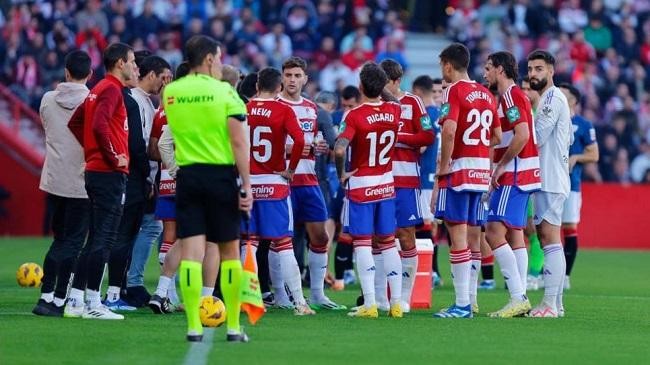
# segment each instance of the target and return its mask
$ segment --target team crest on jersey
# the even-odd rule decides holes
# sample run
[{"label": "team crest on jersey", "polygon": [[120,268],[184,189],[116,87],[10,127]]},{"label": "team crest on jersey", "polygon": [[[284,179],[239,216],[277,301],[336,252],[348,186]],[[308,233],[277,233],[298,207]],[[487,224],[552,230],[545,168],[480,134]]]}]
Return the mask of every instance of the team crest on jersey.
[{"label": "team crest on jersey", "polygon": [[421,125],[424,130],[430,130],[432,129],[432,125],[430,117],[428,115],[424,115],[426,116],[421,117],[420,121]]},{"label": "team crest on jersey", "polygon": [[550,115],[552,111],[551,107],[547,105],[543,107],[542,112],[545,116],[550,116]]},{"label": "team crest on jersey", "polygon": [[445,117],[449,114],[450,110],[450,107],[449,103],[443,103],[440,109],[440,113],[441,117]]},{"label": "team crest on jersey", "polygon": [[506,115],[507,117],[510,122],[513,123],[520,119],[520,112],[518,108],[519,107],[514,106],[508,109],[507,108]]}]

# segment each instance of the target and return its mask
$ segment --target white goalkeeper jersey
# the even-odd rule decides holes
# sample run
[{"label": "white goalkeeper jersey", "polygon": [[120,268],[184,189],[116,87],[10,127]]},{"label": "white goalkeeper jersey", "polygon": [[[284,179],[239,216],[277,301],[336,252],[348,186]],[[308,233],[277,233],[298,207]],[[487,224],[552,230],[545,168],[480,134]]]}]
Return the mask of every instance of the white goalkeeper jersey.
[{"label": "white goalkeeper jersey", "polygon": [[568,197],[570,190],[569,165],[569,149],[573,139],[571,116],[567,99],[558,87],[552,86],[542,94],[535,116],[535,136],[539,151],[541,180],[542,184],[541,190],[545,192],[558,193]]}]

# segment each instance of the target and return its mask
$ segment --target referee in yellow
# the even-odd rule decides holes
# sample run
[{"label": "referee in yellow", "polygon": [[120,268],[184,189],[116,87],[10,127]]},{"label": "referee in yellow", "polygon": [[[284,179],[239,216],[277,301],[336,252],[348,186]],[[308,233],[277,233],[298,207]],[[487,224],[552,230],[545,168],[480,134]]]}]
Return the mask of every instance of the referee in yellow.
[{"label": "referee in yellow", "polygon": [[[246,119],[246,107],[230,85],[221,81],[220,44],[214,39],[204,36],[195,36],[189,39],[185,47],[186,56],[191,70],[189,75],[166,86],[163,96],[164,108],[174,140],[176,159],[179,169],[177,176],[176,199],[177,230],[182,252],[182,259],[179,269],[180,285],[188,323],[187,340],[195,342],[202,341],[203,331],[199,316],[200,295],[202,287],[202,263],[204,255],[216,257],[214,249],[221,255],[221,287],[227,311],[227,342],[248,342],[248,337],[241,329],[239,322],[240,314],[240,291],[242,267],[239,255],[240,211],[249,212],[253,206],[248,163],[249,148],[243,123]],[[241,188],[237,182],[238,174],[241,180]]]}]

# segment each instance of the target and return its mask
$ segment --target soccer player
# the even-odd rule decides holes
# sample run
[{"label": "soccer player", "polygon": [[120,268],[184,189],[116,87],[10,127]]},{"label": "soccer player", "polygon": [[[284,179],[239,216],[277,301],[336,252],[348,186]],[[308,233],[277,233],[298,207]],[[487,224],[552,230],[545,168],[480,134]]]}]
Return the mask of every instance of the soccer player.
[{"label": "soccer player", "polygon": [[456,298],[455,303],[433,315],[439,318],[472,318],[470,292],[471,251],[480,252],[480,242],[476,236],[476,241],[468,242],[468,225],[477,227],[480,200],[483,193],[488,191],[490,179],[490,146],[499,142],[500,130],[496,109],[496,102],[492,94],[483,86],[469,79],[467,71],[469,64],[469,51],[463,44],[453,43],[442,51],[439,56],[443,77],[449,84],[444,93],[439,120],[442,127],[441,138],[441,156],[437,174],[439,190],[435,212],[436,218],[444,220],[447,227],[451,243],[450,252],[451,269]]},{"label": "soccer player", "polygon": [[66,126],[75,109],[82,103],[89,93],[86,83],[92,74],[91,60],[88,54],[82,51],[74,51],[65,56],[65,82],[58,84],[56,89],[44,94],[39,110],[46,137],[46,154],[40,182],[40,189],[47,193],[47,199],[53,207],[52,228],[54,239],[45,257],[43,265],[44,272],[41,296],[32,312],[37,315],[54,316],[59,317],[63,315],[68,283],[76,260],[88,234],[89,216],[89,202],[84,183],[83,173],[84,157],[83,151]]},{"label": "soccer player", "polygon": [[301,151],[304,146],[304,137],[292,108],[276,100],[282,84],[282,73],[274,68],[265,68],[258,72],[257,94],[247,105],[251,144],[250,157],[251,180],[254,202],[249,224],[248,237],[256,247],[260,239],[271,240],[271,250],[279,256],[283,279],[287,285],[295,301],[294,314],[299,315],[311,315],[316,313],[307,304],[303,296],[300,272],[293,249],[292,236],[293,232],[293,216],[291,204],[289,183],[292,179],[301,158],[300,154],[293,153],[285,170],[285,146],[288,135],[292,138],[294,148]]},{"label": "soccer player", "polygon": [[[397,228],[396,235],[401,247],[402,277],[403,277],[401,297],[403,301],[402,308],[405,312],[410,312],[410,300],[417,269],[418,256],[416,246],[416,227],[423,224],[422,211],[420,204],[420,173],[419,168],[420,148],[429,146],[434,143],[435,135],[432,129],[431,121],[422,101],[418,96],[401,90],[400,85],[403,75],[403,70],[401,65],[393,59],[388,59],[381,61],[380,65],[390,79],[385,89],[398,99],[401,106],[401,113],[393,163],[393,174],[395,179],[396,197],[395,201],[396,209]],[[377,277],[383,277],[382,265],[378,264]],[[385,290],[377,293],[381,305]],[[375,260],[381,261],[381,255],[375,255]]]},{"label": "soccer player", "polygon": [[[296,225],[304,224],[309,238],[309,250],[308,254],[310,281],[310,305],[315,309],[341,310],[346,308],[330,300],[324,293],[324,282],[327,271],[329,238],[325,226],[328,216],[327,210],[323,195],[320,189],[315,170],[315,153],[329,153],[329,147],[325,141],[321,140],[315,143],[315,139],[318,128],[317,123],[317,105],[301,96],[302,89],[307,82],[307,63],[299,57],[291,57],[283,63],[282,68],[283,88],[278,100],[292,108],[299,121],[299,125],[304,133],[305,145],[302,151],[293,148],[291,139],[286,142],[292,154],[303,153],[291,184],[291,199]],[[286,306],[288,299],[284,292],[284,283],[280,275],[278,254],[271,249],[269,256],[270,271],[272,284],[275,290],[276,304],[280,306]]]},{"label": "soccer player", "polygon": [[[543,286],[543,281],[540,276],[542,269],[544,260],[544,256],[533,220],[534,212],[534,200],[532,196],[529,199],[527,210],[527,225],[523,233],[528,237],[529,243],[529,270],[527,278],[527,291],[535,291]],[[522,78],[521,88],[529,98],[534,116],[541,95],[537,91],[530,89],[530,81],[527,75]]]},{"label": "soccer player", "polygon": [[[372,253],[372,241],[374,236],[383,257],[384,272],[388,273],[388,279],[392,294],[389,315],[395,317],[402,317],[401,300],[401,265],[395,241],[395,193],[392,170],[392,158],[399,128],[400,108],[398,103],[380,101],[380,96],[388,80],[386,73],[376,63],[365,63],[360,72],[360,91],[363,96],[363,103],[345,114],[342,120],[341,131],[335,145],[335,153],[337,172],[341,184],[345,187],[347,200],[344,209],[343,223],[347,231],[352,237],[364,303],[348,315],[356,317],[378,318],[378,311],[375,299],[375,264]],[[350,149],[350,172],[346,171],[346,160],[348,145]]]},{"label": "soccer player", "polygon": [[[221,287],[227,312],[227,342],[248,342],[248,337],[239,326],[242,267],[239,255],[240,210],[248,213],[253,206],[248,163],[249,147],[243,125],[246,118],[246,107],[230,85],[219,80],[221,67],[221,48],[218,42],[208,36],[192,36],[185,46],[187,58],[191,70],[190,74],[167,85],[163,93],[163,105],[174,140],[176,162],[178,166],[176,193],[176,211],[182,258],[179,270],[181,291],[188,323],[187,341],[202,341],[203,330],[199,316],[199,306],[202,284],[202,261],[205,255],[213,256],[209,251],[218,251],[221,256]],[[241,189],[237,185],[237,171],[241,182]]]},{"label": "soccer player", "polygon": [[[107,319],[116,320],[125,319],[122,315],[114,313],[102,304],[100,298],[100,287],[105,265],[111,248],[115,242],[117,231],[122,214],[129,162],[128,147],[128,127],[126,111],[122,94],[122,89],[133,76],[136,66],[134,53],[130,46],[120,43],[113,43],[104,50],[103,61],[107,74],[91,91],[85,101],[78,107],[68,123],[69,128],[77,140],[84,148],[86,164],[85,169],[85,185],[91,204],[90,225],[88,239],[78,259],[74,279],[64,313],[65,317],[81,317],[91,319]],[[84,289],[87,303],[84,308]]]},{"label": "soccer player", "polygon": [[[440,128],[437,122],[439,114],[439,108],[442,103],[442,79],[431,79],[428,75],[417,76],[412,85],[413,93],[421,99],[432,122],[432,129],[435,136],[433,145],[420,148],[421,154],[419,163],[420,171],[421,205],[423,212],[423,225],[416,234],[417,238],[429,238],[434,240],[437,233],[437,221],[434,219],[430,204],[435,188],[435,176],[439,155]],[[432,282],[434,287],[441,286],[441,279],[436,265],[433,265],[433,273]],[[437,251],[437,246],[434,241],[434,252]]]},{"label": "soccer player", "polygon": [[555,59],[548,51],[536,50],[528,55],[528,73],[531,88],[541,94],[540,101],[535,114],[535,136],[539,150],[541,178],[542,182],[541,191],[534,194],[534,220],[544,253],[544,267],[543,271],[545,291],[543,301],[529,313],[531,317],[557,317],[563,315],[562,305],[559,301],[566,270],[566,266],[561,239],[562,209],[570,191],[569,166],[569,149],[572,141],[570,109],[566,98],[560,89],[554,86],[553,81]]},{"label": "soccer player", "polygon": [[585,163],[590,163],[597,162],[599,158],[599,150],[596,141],[596,137],[595,130],[591,122],[587,120],[578,114],[581,96],[580,92],[570,84],[564,83],[559,85],[559,87],[567,98],[572,116],[572,127],[574,139],[569,151],[569,162],[571,189],[569,196],[565,203],[562,218],[562,226],[565,240],[564,243],[564,251],[566,263],[566,274],[564,285],[565,290],[570,288],[569,278],[574,264],[578,249],[578,240],[577,225],[580,220],[580,212],[582,200],[580,190],[582,169]]},{"label": "soccer player", "polygon": [[537,148],[535,144],[532,108],[528,99],[524,93],[515,83],[518,73],[516,58],[511,53],[503,51],[489,54],[485,67],[484,77],[491,86],[496,86],[500,96],[498,113],[503,133],[502,142],[495,147],[493,158],[495,165],[492,177],[492,191],[489,204],[488,222],[486,228],[486,237],[503,274],[512,299],[501,309],[489,315],[493,317],[509,318],[525,314],[530,310],[531,306],[525,294],[528,259],[523,232],[526,222],[526,210],[530,194],[540,189],[541,185],[539,169],[540,165]]}]

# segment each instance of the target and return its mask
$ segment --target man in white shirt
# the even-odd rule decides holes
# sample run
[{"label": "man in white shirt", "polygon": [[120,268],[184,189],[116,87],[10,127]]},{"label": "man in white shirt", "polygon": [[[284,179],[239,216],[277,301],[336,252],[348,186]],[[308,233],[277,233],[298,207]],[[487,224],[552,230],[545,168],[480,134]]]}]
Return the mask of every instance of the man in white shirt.
[{"label": "man in white shirt", "polygon": [[566,267],[561,238],[562,209],[570,191],[569,168],[569,149],[573,138],[570,110],[566,97],[553,83],[555,59],[548,51],[535,50],[528,57],[528,73],[531,88],[541,94],[535,117],[535,141],[539,149],[542,188],[534,196],[534,220],[544,252],[544,267],[543,272],[545,289],[544,300],[530,312],[530,317],[554,317],[563,316],[564,312],[561,301],[562,288]]},{"label": "man in white shirt", "polygon": [[[127,294],[126,301],[137,308],[146,305],[150,298],[144,286],[144,268],[153,243],[160,235],[162,231],[162,222],[155,219],[154,213],[156,200],[154,191],[152,187],[152,192],[148,198],[145,208],[145,213],[143,217],[140,230],[134,242],[131,261],[127,277]],[[159,95],[164,84],[170,82],[172,78],[171,66],[162,58],[158,56],[150,55],[140,61],[139,66],[140,74],[138,87],[131,89],[132,96],[139,105],[142,124],[143,137],[147,146],[148,146],[156,110],[151,100],[151,95]],[[158,163],[150,160],[151,173],[148,179],[150,186],[154,186],[156,176],[158,172]]]}]

